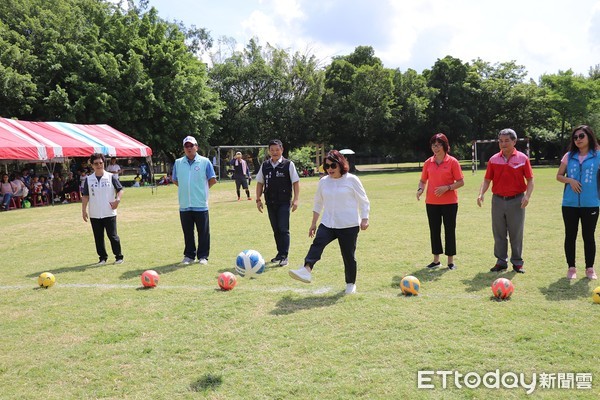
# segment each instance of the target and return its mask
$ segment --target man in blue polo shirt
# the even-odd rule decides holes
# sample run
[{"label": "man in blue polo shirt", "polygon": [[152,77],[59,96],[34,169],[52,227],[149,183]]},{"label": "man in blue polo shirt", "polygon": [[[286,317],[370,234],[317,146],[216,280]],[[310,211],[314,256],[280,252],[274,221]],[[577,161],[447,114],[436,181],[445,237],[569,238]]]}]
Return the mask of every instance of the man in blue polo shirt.
[{"label": "man in blue polo shirt", "polygon": [[[178,194],[180,213],[180,219],[185,241],[184,257],[181,263],[187,265],[194,262],[197,256],[199,264],[206,265],[208,261],[210,246],[210,236],[208,206],[209,190],[216,182],[216,177],[213,166],[207,158],[197,154],[198,147],[196,139],[188,135],[183,141],[185,155],[175,161],[172,177],[174,182],[178,187]],[[196,248],[194,226],[198,233],[198,244]]]}]

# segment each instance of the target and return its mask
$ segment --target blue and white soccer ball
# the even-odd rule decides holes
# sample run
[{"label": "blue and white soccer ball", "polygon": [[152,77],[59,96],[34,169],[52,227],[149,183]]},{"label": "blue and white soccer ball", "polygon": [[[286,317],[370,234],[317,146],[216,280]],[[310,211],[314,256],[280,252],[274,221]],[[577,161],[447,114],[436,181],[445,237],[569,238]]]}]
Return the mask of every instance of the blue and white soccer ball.
[{"label": "blue and white soccer ball", "polygon": [[259,274],[263,273],[265,269],[265,262],[263,258],[259,252],[255,250],[244,250],[237,255],[236,262],[236,271],[240,276],[245,277],[252,277]]}]

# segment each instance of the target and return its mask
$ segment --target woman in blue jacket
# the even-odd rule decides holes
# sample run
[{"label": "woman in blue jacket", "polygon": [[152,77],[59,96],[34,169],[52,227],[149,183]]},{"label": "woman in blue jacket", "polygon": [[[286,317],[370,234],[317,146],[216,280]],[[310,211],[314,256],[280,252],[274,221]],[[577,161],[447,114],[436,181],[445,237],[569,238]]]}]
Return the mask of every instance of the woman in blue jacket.
[{"label": "woman in blue jacket", "polygon": [[565,237],[564,246],[566,259],[568,267],[567,279],[576,279],[576,265],[575,261],[576,243],[579,221],[581,221],[587,279],[593,280],[598,279],[594,270],[594,264],[596,251],[595,234],[600,203],[598,192],[598,171],[600,167],[600,151],[598,147],[598,142],[592,129],[584,124],[574,128],[567,154],[563,155],[556,179],[565,184],[562,205],[562,212],[565,229]]}]

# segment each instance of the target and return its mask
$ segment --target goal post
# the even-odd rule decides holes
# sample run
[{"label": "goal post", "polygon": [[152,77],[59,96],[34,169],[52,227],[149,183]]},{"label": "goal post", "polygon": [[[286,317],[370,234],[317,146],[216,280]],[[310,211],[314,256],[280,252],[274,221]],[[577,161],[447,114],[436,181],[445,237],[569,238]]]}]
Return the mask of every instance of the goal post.
[{"label": "goal post", "polygon": [[[477,149],[479,144],[498,143],[498,139],[491,139],[485,140],[472,140],[472,175],[478,170],[478,164],[479,162]],[[530,149],[529,138],[518,138],[516,142],[525,142],[526,148],[525,154],[530,158]]]}]

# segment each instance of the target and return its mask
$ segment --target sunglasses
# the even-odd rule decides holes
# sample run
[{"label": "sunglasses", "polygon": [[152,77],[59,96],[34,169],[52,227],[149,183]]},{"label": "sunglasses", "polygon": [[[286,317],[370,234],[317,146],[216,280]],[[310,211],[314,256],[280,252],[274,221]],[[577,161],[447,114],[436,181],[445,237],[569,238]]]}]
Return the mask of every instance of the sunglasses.
[{"label": "sunglasses", "polygon": [[324,162],[324,166],[323,164],[325,170],[332,168],[330,169],[336,169],[338,165],[336,162],[332,162],[331,164],[325,163]]},{"label": "sunglasses", "polygon": [[190,143],[187,143],[183,146],[186,148],[190,148],[194,147],[194,144]]},{"label": "sunglasses", "polygon": [[580,133],[578,134],[574,134],[573,137],[574,140],[581,140],[585,138],[586,136],[586,134],[584,133]]}]

